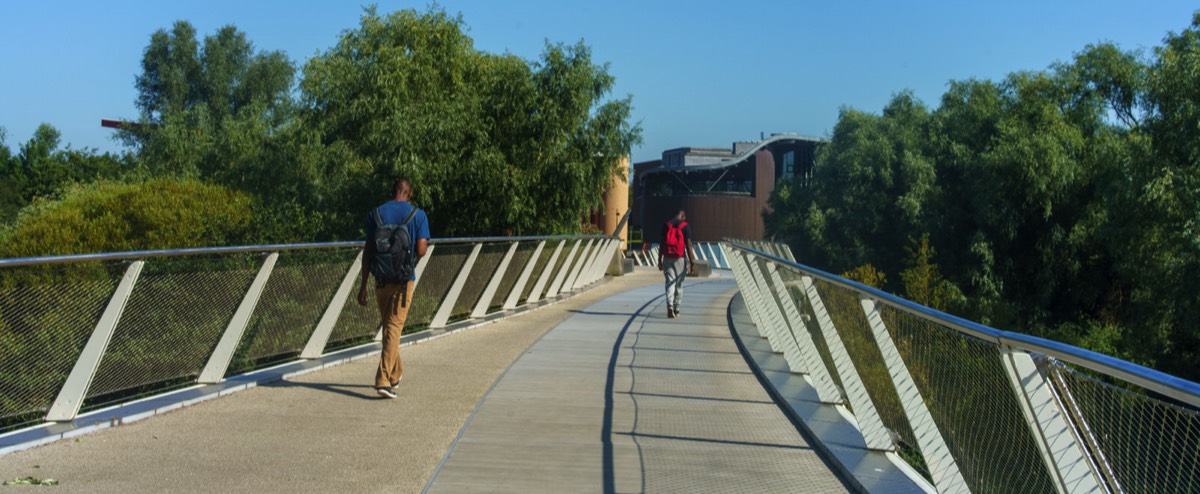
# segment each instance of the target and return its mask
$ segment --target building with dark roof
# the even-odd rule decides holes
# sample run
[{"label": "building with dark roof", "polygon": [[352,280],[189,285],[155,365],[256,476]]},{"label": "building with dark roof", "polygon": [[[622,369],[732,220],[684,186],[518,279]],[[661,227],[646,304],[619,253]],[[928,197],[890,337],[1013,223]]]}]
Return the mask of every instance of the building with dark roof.
[{"label": "building with dark roof", "polygon": [[663,151],[661,159],[634,164],[632,227],[643,229],[643,239],[658,243],[659,226],[681,209],[686,210],[696,241],[717,241],[727,237],[762,240],[764,233],[762,214],[768,208],[768,200],[777,180],[799,180],[802,184],[811,179],[816,150],[826,140],[795,134],[775,134],[758,142],[736,142],[729,148],[709,148],[685,147]]}]

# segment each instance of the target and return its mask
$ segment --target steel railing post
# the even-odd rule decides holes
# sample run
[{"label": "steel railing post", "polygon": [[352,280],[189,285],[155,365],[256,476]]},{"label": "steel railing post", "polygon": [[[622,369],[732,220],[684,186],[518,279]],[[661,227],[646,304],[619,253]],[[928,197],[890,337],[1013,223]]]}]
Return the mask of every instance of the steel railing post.
[{"label": "steel railing post", "polygon": [[[766,324],[765,316],[759,311],[759,307],[757,301],[757,289],[753,285],[753,281],[750,277],[744,259],[739,251],[732,251],[731,248],[727,258],[731,260],[731,269],[734,274],[735,280],[738,285],[748,312],[755,325],[760,328],[765,328]],[[765,333],[765,329],[761,330]]]},{"label": "steel railing post", "polygon": [[323,314],[320,320],[301,353],[300,358],[305,359],[313,359],[318,358],[324,353],[324,349],[335,326],[354,287],[355,282],[361,273],[363,253],[361,249],[355,259],[351,264],[338,289]]},{"label": "steel railing post", "polygon": [[508,310],[515,309],[537,263],[537,261],[545,245],[545,239],[538,242],[534,251],[526,263],[521,274],[516,281],[506,299],[503,306],[503,310]]},{"label": "steel railing post", "polygon": [[812,279],[807,276],[801,276],[801,286],[812,309],[814,317],[824,339],[839,378],[843,385],[847,400],[852,408],[861,433],[868,448],[881,451],[890,451],[895,448],[889,432],[883,423],[867,391],[821,298]]},{"label": "steel railing post", "polygon": [[789,245],[787,244],[780,244],[784,254],[784,257],[792,261],[792,262],[796,262],[796,259]]},{"label": "steel railing post", "polygon": [[140,260],[130,264],[110,299],[94,330],[75,363],[56,399],[49,409],[46,420],[59,422],[73,420],[78,413],[84,399],[102,359],[144,265]]},{"label": "steel railing post", "polygon": [[822,403],[837,404],[842,403],[842,398],[830,376],[830,370],[825,367],[811,334],[804,323],[787,287],[784,283],[777,267],[774,263],[769,263],[768,268],[770,278],[783,309],[783,315],[791,328],[794,339],[799,347],[799,351],[813,385]]},{"label": "steel railing post", "polygon": [[483,243],[475,243],[473,249],[461,268],[446,296],[443,300],[434,316],[428,326],[433,329],[444,328],[452,314],[453,310],[477,259],[482,247]]},{"label": "steel railing post", "polygon": [[599,243],[594,256],[586,267],[585,275],[576,284],[576,288],[581,288],[589,285],[603,278],[608,267],[615,255],[615,251],[619,246],[619,240],[613,239],[602,239]]},{"label": "steel railing post", "polygon": [[593,239],[588,241],[575,263],[565,279],[559,291],[565,293],[574,290],[575,284],[590,260],[596,241]]},{"label": "steel railing post", "polygon": [[197,382],[203,384],[221,383],[245,331],[252,317],[261,295],[277,261],[280,253],[276,252],[270,254],[264,261],[213,351],[206,363],[198,378]]},{"label": "steel railing post", "polygon": [[572,290],[578,290],[590,284],[593,280],[593,274],[598,260],[607,249],[609,244],[605,238],[597,240],[591,253],[586,257],[579,274],[571,285]]},{"label": "steel railing post", "polygon": [[757,259],[750,259],[750,272],[760,293],[760,297],[763,301],[768,322],[771,328],[769,339],[778,340],[773,343],[772,347],[782,351],[793,373],[803,374],[809,372],[801,355],[796,340],[784,319],[777,300],[773,291],[767,283],[761,266]]},{"label": "steel railing post", "polygon": [[878,308],[873,300],[864,296],[860,296],[861,308],[866,316],[877,346],[881,352],[892,382],[935,485],[939,493],[967,493],[969,490],[959,470],[958,466],[919,391],[883,321]]},{"label": "steel railing post", "polygon": [[548,298],[557,296],[577,253],[582,242],[582,239],[576,240],[566,257],[559,271],[555,276],[553,281],[544,296]]},{"label": "steel railing post", "polygon": [[540,274],[527,300],[528,303],[533,303],[541,300],[545,292],[543,291],[556,265],[556,262],[568,240],[562,240],[556,247],[550,258]]},{"label": "steel railing post", "polygon": [[[612,239],[609,246],[598,261],[592,281],[593,283],[602,279],[606,276],[609,267],[617,256],[617,252],[620,248],[622,243],[620,239]],[[623,264],[619,264],[617,269],[623,269]]]},{"label": "steel railing post", "polygon": [[1094,468],[1083,447],[1077,440],[1074,432],[1066,416],[1060,409],[1048,382],[1043,377],[1029,353],[1004,346],[1000,348],[1000,356],[1032,436],[1036,443],[1058,491],[1064,493],[1100,493],[1107,492],[1100,484],[1101,475]]},{"label": "steel railing post", "polygon": [[497,290],[505,275],[519,245],[519,242],[512,242],[501,262],[493,274],[491,279],[476,304],[471,314],[471,318],[480,318],[485,317]]}]

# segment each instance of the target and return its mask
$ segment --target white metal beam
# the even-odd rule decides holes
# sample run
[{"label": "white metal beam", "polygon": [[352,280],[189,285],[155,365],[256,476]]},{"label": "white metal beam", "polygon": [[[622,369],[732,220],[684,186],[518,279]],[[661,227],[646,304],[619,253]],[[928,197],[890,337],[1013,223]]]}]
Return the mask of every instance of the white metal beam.
[{"label": "white metal beam", "polygon": [[224,376],[255,310],[261,295],[277,261],[279,253],[275,252],[267,256],[243,298],[200,374],[197,383],[206,384],[220,383],[224,380]]},{"label": "white metal beam", "polygon": [[582,239],[576,240],[555,277],[553,282],[547,290],[545,297],[547,298],[556,296],[558,294],[582,242]]},{"label": "white metal beam", "polygon": [[1082,446],[1078,441],[1064,413],[1060,410],[1048,383],[1042,376],[1030,355],[1023,351],[1002,347],[1001,358],[1031,434],[1037,444],[1043,460],[1054,481],[1057,491],[1064,493],[1101,493],[1108,492],[1101,486],[1099,472],[1095,471]]},{"label": "white metal beam", "polygon": [[315,329],[301,353],[300,358],[305,359],[313,359],[318,358],[324,353],[324,349],[351,293],[355,287],[355,282],[361,274],[363,253],[361,249],[347,272]]},{"label": "white metal beam", "polygon": [[867,391],[821,298],[811,277],[803,276],[801,282],[804,291],[831,356],[835,368],[843,385],[846,396],[868,448],[881,451],[890,451],[895,448],[888,429],[884,425]]},{"label": "white metal beam", "polygon": [[513,286],[504,303],[503,309],[508,310],[515,309],[537,263],[537,261],[545,245],[545,241],[541,239],[538,243],[534,251],[528,260],[516,282]]},{"label": "white metal beam", "polygon": [[446,325],[460,296],[463,289],[481,250],[483,243],[476,243],[467,259],[465,261],[449,290],[428,326],[433,329],[442,328]]},{"label": "white metal beam", "polygon": [[113,334],[119,322],[125,306],[140,275],[144,262],[139,260],[130,264],[110,299],[95,328],[58,395],[48,412],[46,421],[70,421],[76,417]]},{"label": "white metal beam", "polygon": [[842,397],[833,382],[829,371],[825,366],[810,333],[807,328],[775,264],[770,262],[768,269],[770,278],[783,309],[783,314],[790,328],[813,385],[817,392],[820,400],[824,403],[835,404],[842,403]]},{"label": "white metal beam", "polygon": [[471,314],[471,318],[480,318],[485,316],[493,298],[501,283],[516,252],[519,242],[512,242],[508,250],[493,274],[492,278],[477,302]]},{"label": "white metal beam", "polygon": [[575,264],[564,280],[562,287],[560,288],[560,292],[569,292],[573,290],[576,282],[583,272],[584,269],[588,264],[593,254],[593,250],[596,246],[596,239],[590,239],[581,252]]},{"label": "white metal beam", "polygon": [[540,301],[545,292],[543,291],[555,267],[557,261],[567,241],[563,240],[558,244],[537,280],[527,300],[530,303]]},{"label": "white metal beam", "polygon": [[764,305],[770,327],[769,338],[772,342],[772,347],[782,352],[792,372],[803,374],[809,371],[801,354],[795,338],[782,313],[775,293],[767,283],[762,267],[756,258],[749,259],[751,274],[754,278]]},{"label": "white metal beam", "polygon": [[881,352],[893,384],[900,398],[901,404],[936,487],[939,493],[969,493],[968,488],[959,470],[958,466],[907,368],[883,322],[878,308],[872,299],[860,296],[860,303],[868,321],[877,345]]}]

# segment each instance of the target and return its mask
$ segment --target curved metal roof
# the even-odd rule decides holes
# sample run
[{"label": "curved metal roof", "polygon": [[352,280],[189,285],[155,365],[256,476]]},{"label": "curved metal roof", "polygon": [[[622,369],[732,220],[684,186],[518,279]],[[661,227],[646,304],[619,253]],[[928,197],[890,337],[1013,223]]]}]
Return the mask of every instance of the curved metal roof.
[{"label": "curved metal roof", "polygon": [[667,168],[661,166],[642,172],[641,175],[647,175],[668,172],[694,172],[718,170],[735,166],[745,161],[762,149],[772,144],[784,141],[796,140],[822,143],[828,141],[824,139],[792,133],[775,134],[768,138],[759,142],[754,146],[742,153],[723,160],[719,163],[702,165],[697,165]]}]

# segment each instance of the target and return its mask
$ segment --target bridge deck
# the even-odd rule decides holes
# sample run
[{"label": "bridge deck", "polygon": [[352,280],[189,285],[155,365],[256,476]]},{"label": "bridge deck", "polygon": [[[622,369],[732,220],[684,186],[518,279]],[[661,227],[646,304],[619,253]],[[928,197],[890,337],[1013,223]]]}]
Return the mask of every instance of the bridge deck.
[{"label": "bridge deck", "polygon": [[63,492],[133,492],[294,491],[417,492],[428,484],[434,492],[494,491],[781,491],[804,492],[843,491],[844,487],[764,391],[737,350],[724,317],[734,286],[729,278],[688,282],[682,319],[667,319],[660,294],[661,274],[645,271],[621,278],[553,306],[456,335],[402,349],[406,372],[398,400],[378,400],[370,386],[376,359],[368,358],[202,403],[151,419],[0,457],[0,477],[56,478]]},{"label": "bridge deck", "polygon": [[636,289],[604,299],[568,318],[529,349],[486,396],[433,481],[431,492],[650,492],[844,492],[846,488],[770,398],[739,352],[726,320],[726,308],[737,287],[727,278],[687,282],[682,317],[668,320],[659,285]]}]

